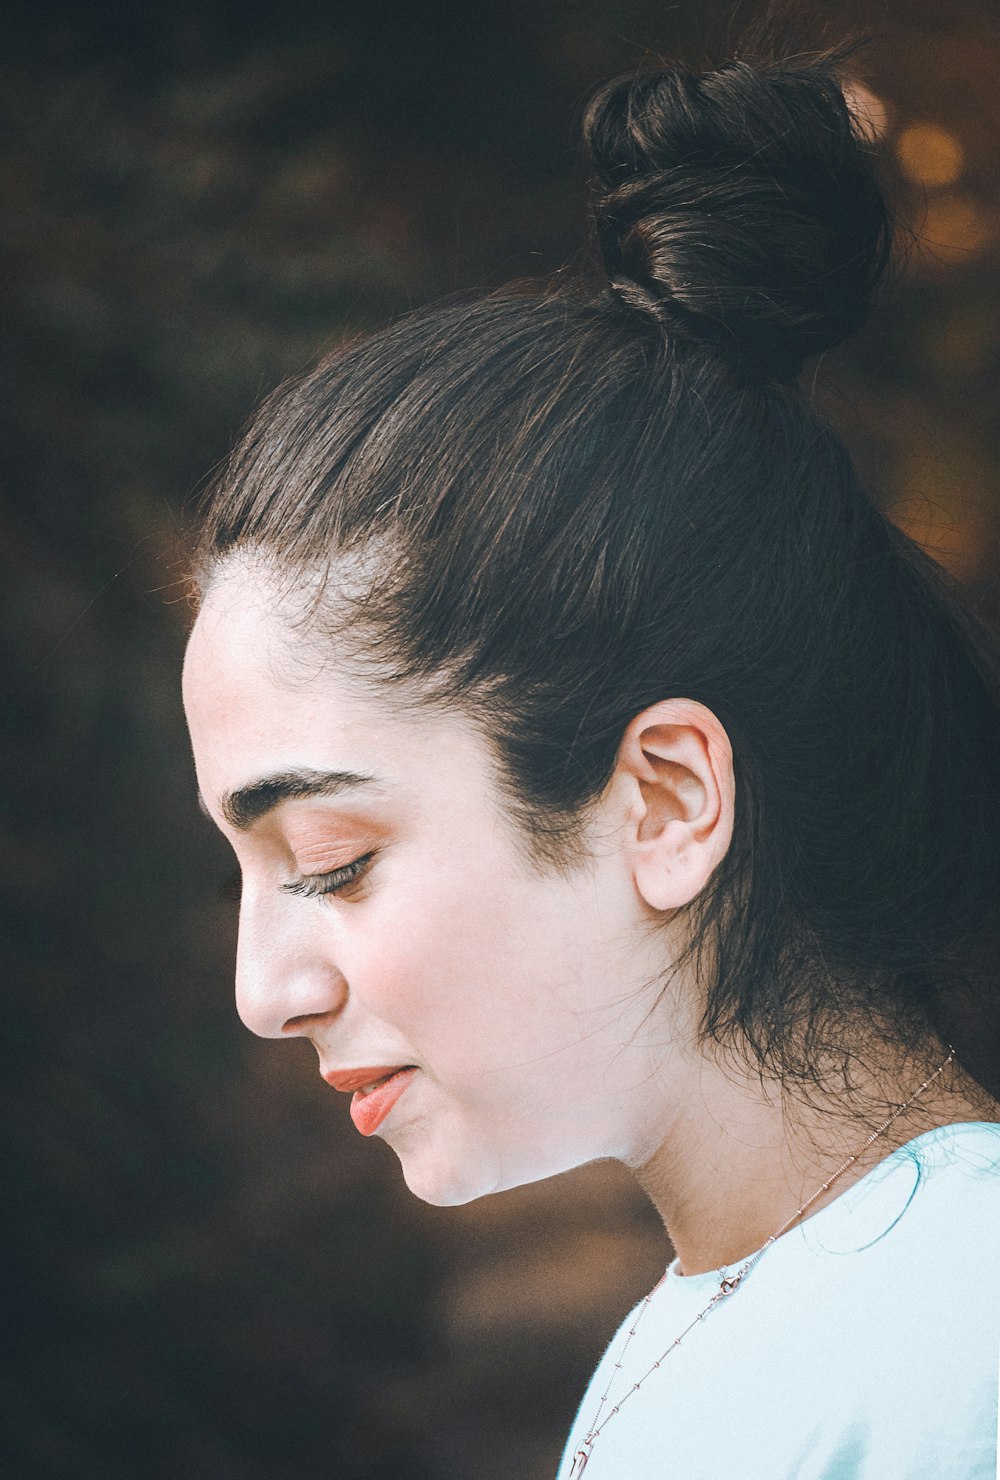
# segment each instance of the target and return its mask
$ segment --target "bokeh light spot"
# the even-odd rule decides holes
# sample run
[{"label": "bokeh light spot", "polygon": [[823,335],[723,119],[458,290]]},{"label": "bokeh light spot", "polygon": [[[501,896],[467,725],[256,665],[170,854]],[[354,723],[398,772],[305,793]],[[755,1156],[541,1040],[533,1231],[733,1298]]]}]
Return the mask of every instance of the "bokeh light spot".
[{"label": "bokeh light spot", "polygon": [[926,265],[953,265],[966,261],[988,246],[994,234],[989,216],[978,202],[964,193],[948,192],[931,200],[928,204],[926,215],[918,234],[921,256]]},{"label": "bokeh light spot", "polygon": [[927,187],[940,187],[952,184],[961,176],[964,166],[964,155],[961,144],[953,134],[938,125],[930,124],[916,124],[903,129],[896,140],[896,150],[903,172],[913,180]]},{"label": "bokeh light spot", "polygon": [[881,138],[889,128],[892,120],[889,105],[866,85],[855,79],[845,80],[843,87],[844,96],[849,109],[863,132],[876,138]]}]

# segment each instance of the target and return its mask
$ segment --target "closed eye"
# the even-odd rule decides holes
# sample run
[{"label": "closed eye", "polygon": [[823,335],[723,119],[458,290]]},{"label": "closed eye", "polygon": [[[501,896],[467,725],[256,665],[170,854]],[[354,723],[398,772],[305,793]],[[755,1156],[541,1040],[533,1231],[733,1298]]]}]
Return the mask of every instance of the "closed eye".
[{"label": "closed eye", "polygon": [[335,870],[322,874],[308,875],[281,886],[285,891],[307,898],[313,898],[335,894],[356,881],[365,873],[376,856],[373,851]]}]

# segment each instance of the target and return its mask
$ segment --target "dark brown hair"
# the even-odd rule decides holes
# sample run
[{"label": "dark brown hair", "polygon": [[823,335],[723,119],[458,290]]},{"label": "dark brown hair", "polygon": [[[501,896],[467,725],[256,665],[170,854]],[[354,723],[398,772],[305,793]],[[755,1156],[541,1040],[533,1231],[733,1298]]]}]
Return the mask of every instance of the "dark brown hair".
[{"label": "dark brown hair", "polygon": [[732,850],[690,912],[692,952],[703,972],[706,1036],[747,1045],[763,1066],[808,1080],[819,1049],[860,1008],[913,1042],[944,1020],[998,895],[1000,717],[988,645],[945,576],[863,495],[844,449],[795,384],[803,362],[859,325],[890,256],[890,227],[873,144],[850,114],[831,60],[755,66],[737,61],[700,75],[673,67],[612,82],[593,101],[585,122],[595,181],[594,220],[607,278],[599,291],[519,289],[422,310],[280,387],[259,410],[206,507],[198,566],[203,578],[235,551],[254,552],[308,593],[311,642],[338,630],[392,682],[414,684],[479,721],[495,748],[500,776],[533,856],[558,867],[579,847],[579,819],[608,782],[626,724],[648,704],[675,695],[701,701],[719,717],[733,742],[738,810]]}]

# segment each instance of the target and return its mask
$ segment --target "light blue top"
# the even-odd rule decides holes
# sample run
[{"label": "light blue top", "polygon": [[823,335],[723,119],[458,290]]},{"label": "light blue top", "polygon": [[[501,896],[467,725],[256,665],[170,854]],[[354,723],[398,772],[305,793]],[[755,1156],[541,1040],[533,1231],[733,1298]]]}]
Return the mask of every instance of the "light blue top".
[{"label": "light blue top", "polygon": [[[621,1407],[594,1442],[584,1480],[997,1480],[998,1372],[1000,1365],[1000,1125],[976,1122],[936,1128],[900,1147],[837,1198],[775,1242],[731,1297],[717,1305]],[[604,1408],[605,1416],[707,1303],[720,1284],[717,1272],[682,1277],[674,1262],[643,1315]],[[610,1343],[581,1404],[557,1476],[566,1480],[638,1312],[637,1306]]]}]

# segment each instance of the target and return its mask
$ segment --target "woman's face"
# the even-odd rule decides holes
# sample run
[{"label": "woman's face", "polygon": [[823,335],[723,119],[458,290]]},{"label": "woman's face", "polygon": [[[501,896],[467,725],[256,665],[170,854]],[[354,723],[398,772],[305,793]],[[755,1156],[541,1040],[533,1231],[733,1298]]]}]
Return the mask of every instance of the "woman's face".
[{"label": "woman's face", "polygon": [[589,854],[571,872],[542,871],[528,862],[498,792],[489,748],[470,722],[429,708],[414,714],[330,665],[309,680],[283,678],[291,636],[251,570],[233,564],[214,581],[194,628],[185,665],[185,701],[203,804],[237,853],[243,877],[236,976],[238,1011],[248,1027],[266,1037],[309,1037],[324,1076],[343,1082],[368,1071],[410,1070],[353,1106],[354,1122],[368,1134],[374,1129],[397,1151],[409,1188],[432,1203],[454,1203],[559,1172],[601,1156],[641,1161],[663,1136],[662,1018],[650,1011],[664,950],[636,893],[616,832],[613,797],[591,829]]}]

